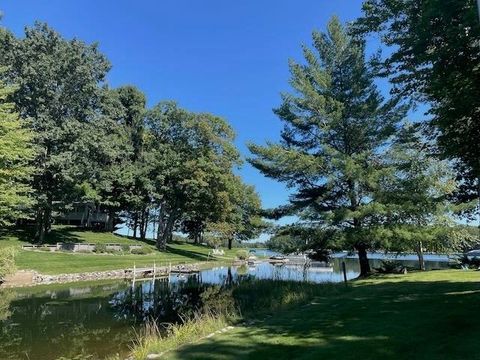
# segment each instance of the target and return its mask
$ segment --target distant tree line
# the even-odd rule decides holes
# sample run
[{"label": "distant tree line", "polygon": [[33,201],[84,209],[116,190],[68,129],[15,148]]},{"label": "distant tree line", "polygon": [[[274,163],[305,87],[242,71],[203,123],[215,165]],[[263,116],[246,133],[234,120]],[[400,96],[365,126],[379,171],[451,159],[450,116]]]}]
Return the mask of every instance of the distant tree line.
[{"label": "distant tree line", "polygon": [[40,244],[51,229],[53,214],[69,210],[75,202],[91,203],[109,213],[106,230],[113,231],[119,222],[126,222],[133,231],[133,236],[145,239],[149,228],[154,228],[158,248],[163,250],[175,231],[186,233],[196,242],[202,242],[206,233],[218,243],[238,241],[257,236],[263,224],[260,214],[260,200],[253,187],[246,184],[233,171],[241,165],[241,158],[234,144],[235,132],[223,118],[207,113],[193,113],[181,108],[173,101],[161,102],[147,109],[145,95],[135,86],[109,87],[105,79],[111,66],[96,44],[90,45],[76,39],[68,40],[45,24],[38,23],[25,29],[25,36],[20,38],[5,29],[0,29],[0,163],[0,221],[3,225],[15,223],[22,218],[35,220],[36,238]]}]

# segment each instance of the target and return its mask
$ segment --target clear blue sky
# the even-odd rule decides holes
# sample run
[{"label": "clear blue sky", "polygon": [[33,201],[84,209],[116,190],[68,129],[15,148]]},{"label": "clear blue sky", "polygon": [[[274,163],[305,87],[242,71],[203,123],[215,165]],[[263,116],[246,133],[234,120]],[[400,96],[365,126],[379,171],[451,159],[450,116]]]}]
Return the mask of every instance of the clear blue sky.
[{"label": "clear blue sky", "polygon": [[[1,2],[0,7],[4,14],[3,25],[21,36],[26,25],[32,25],[36,19],[46,22],[68,38],[76,37],[88,42],[98,42],[113,66],[108,78],[109,83],[114,87],[126,84],[136,85],[146,93],[150,106],[163,99],[174,99],[182,106],[193,111],[206,111],[225,117],[238,133],[236,142],[244,156],[248,155],[245,143],[249,141],[260,143],[278,138],[281,125],[271,110],[279,104],[279,92],[289,90],[288,82],[289,76],[287,63],[289,58],[301,59],[301,43],[310,44],[312,29],[324,30],[329,18],[336,13],[343,21],[350,21],[360,15],[361,0],[245,0],[237,1],[215,0],[146,0],[142,1],[120,0],[111,1],[103,0],[6,0]],[[283,185],[267,179],[246,163],[240,173],[245,181],[256,186],[265,207],[273,207],[285,202],[288,195]]]}]

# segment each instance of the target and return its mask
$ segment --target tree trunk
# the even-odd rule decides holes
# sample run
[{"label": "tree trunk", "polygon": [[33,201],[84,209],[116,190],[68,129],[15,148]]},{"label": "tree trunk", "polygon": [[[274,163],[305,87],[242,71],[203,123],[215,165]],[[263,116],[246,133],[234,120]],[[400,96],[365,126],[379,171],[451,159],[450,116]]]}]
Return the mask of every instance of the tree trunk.
[{"label": "tree trunk", "polygon": [[39,209],[37,213],[37,225],[36,236],[37,240],[40,244],[44,243],[46,234],[50,233],[51,227],[52,202],[53,201],[49,198],[46,205],[43,209]]},{"label": "tree trunk", "polygon": [[115,212],[113,209],[109,209],[108,213],[108,217],[106,226],[106,230],[110,232],[113,232],[114,230],[114,224]]},{"label": "tree trunk", "polygon": [[44,241],[44,230],[43,209],[39,209],[37,210],[36,223],[36,228],[35,237],[38,243],[42,244]]},{"label": "tree trunk", "polygon": [[150,222],[149,210],[147,209],[145,210],[144,221],[144,227],[143,236],[143,240],[145,240],[148,234],[147,235],[149,220]]},{"label": "tree trunk", "polygon": [[138,217],[137,213],[134,214],[133,231],[133,238],[136,238],[137,236],[138,219]]},{"label": "tree trunk", "polygon": [[144,211],[142,209],[140,217],[140,222],[139,226],[140,230],[140,237],[143,241],[145,238],[144,230],[145,220]]},{"label": "tree trunk", "polygon": [[358,253],[360,269],[360,277],[364,277],[369,275],[370,271],[371,271],[368,259],[366,246],[362,244],[360,244],[356,246]]},{"label": "tree trunk", "polygon": [[196,227],[194,231],[194,244],[199,244],[201,239],[201,233],[198,227]]},{"label": "tree trunk", "polygon": [[157,248],[161,250],[165,250],[167,242],[171,242],[172,238],[173,228],[176,218],[176,211],[172,211],[172,212],[168,217],[168,219],[165,225],[159,241],[157,240]]},{"label": "tree trunk", "polygon": [[419,270],[424,271],[426,270],[424,258],[423,251],[423,246],[422,241],[418,241],[417,246],[417,254],[419,261]]},{"label": "tree trunk", "polygon": [[231,250],[232,248],[233,238],[229,237],[231,238],[228,238],[228,249]]},{"label": "tree trunk", "polygon": [[158,213],[158,222],[156,240],[156,245],[160,250],[161,245],[160,243],[164,229],[163,214],[162,206],[161,208],[160,206]]}]

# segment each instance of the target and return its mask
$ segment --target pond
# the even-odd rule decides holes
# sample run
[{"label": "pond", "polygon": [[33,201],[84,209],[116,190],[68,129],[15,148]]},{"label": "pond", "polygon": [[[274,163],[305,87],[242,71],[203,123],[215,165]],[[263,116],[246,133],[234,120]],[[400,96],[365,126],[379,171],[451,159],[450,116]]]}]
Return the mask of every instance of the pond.
[{"label": "pond", "polygon": [[[84,359],[102,359],[109,355],[115,354],[126,355],[139,328],[145,320],[153,318],[166,322],[178,322],[180,314],[186,314],[194,311],[202,292],[212,284],[222,284],[250,279],[267,279],[305,281],[320,283],[342,281],[341,262],[345,261],[347,265],[347,275],[350,280],[358,275],[357,259],[344,258],[334,258],[333,268],[306,268],[295,266],[274,266],[267,263],[262,263],[249,267],[218,267],[201,271],[198,275],[188,276],[172,276],[168,279],[138,281],[134,284],[126,281],[104,281],[92,283],[64,284],[0,291],[0,360],[42,360],[71,359],[80,354],[92,356]],[[447,263],[440,261],[431,261],[426,264],[431,268],[445,267]],[[372,266],[378,266],[380,259],[372,260]],[[406,260],[407,265],[415,265],[414,261]]]}]

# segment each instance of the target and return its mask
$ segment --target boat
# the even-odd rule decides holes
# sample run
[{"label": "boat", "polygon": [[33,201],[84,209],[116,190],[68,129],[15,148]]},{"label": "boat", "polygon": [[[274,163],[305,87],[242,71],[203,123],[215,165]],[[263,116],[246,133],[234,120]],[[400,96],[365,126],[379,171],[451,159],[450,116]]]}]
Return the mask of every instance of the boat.
[{"label": "boat", "polygon": [[269,263],[276,264],[281,264],[285,263],[289,261],[285,256],[279,255],[273,255],[275,256],[271,256],[268,260]]}]

